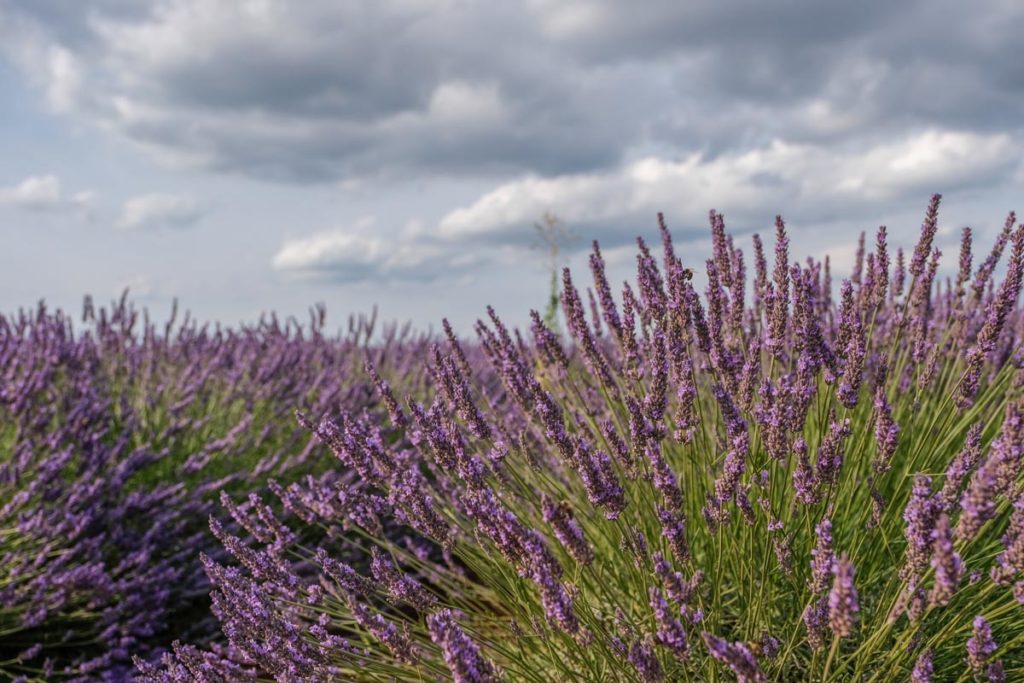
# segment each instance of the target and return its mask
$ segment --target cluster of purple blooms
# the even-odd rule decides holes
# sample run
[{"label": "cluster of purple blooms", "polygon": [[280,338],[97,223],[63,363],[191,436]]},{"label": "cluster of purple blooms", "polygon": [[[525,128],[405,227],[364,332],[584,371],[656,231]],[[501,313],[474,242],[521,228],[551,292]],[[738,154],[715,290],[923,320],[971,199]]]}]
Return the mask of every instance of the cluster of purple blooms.
[{"label": "cluster of purple blooms", "polygon": [[636,278],[615,294],[596,242],[589,260],[594,285],[584,293],[566,269],[561,296],[565,332],[550,327],[535,313],[527,330],[510,329],[492,309],[475,325],[476,341],[459,340],[451,329],[419,351],[425,379],[392,387],[375,353],[362,376],[377,395],[353,404],[295,405],[308,449],[319,443],[337,458],[336,469],[225,493],[225,512],[209,520],[217,545],[200,556],[223,640],[198,647],[177,641],[159,660],[137,661],[141,682],[453,680],[457,682],[574,680],[664,681],[713,679],[858,681],[1011,680],[1024,676],[1024,317],[1019,304],[1024,275],[1024,230],[1011,214],[988,256],[975,268],[973,233],[963,230],[957,273],[940,272],[939,196],[930,201],[915,249],[891,253],[886,227],[861,238],[853,273],[835,288],[829,259],[792,262],[786,224],[776,219],[774,264],[755,235],[751,273],[721,214],[711,212],[712,253],[699,274],[684,265],[660,216],[661,254],[639,239]]},{"label": "cluster of purple blooms", "polygon": [[[706,263],[703,298],[659,215],[662,257],[638,239],[637,278],[615,297],[597,243],[589,260],[594,283],[584,299],[568,269],[563,278],[564,336],[533,313],[527,336],[506,326],[493,310],[476,324],[477,342],[460,341],[449,328],[426,357],[433,395],[397,397],[371,366],[382,409],[299,419],[358,479],[358,485],[310,478],[273,491],[281,517],[257,495],[244,506],[226,501],[237,532],[210,521],[233,560],[205,560],[226,645],[203,652],[180,645],[158,666],[141,666],[143,681],[237,680],[243,669],[250,680],[509,680],[705,680],[726,671],[737,680],[932,680],[936,672],[994,682],[1024,675],[1024,317],[1018,304],[1024,275],[1024,231],[1010,215],[991,253],[974,269],[972,232],[963,230],[958,272],[941,280],[938,201],[934,196],[912,253],[890,252],[886,227],[880,227],[870,251],[862,234],[853,272],[834,296],[830,260],[791,263],[786,225],[776,220],[774,266],[770,268],[760,237],[754,236],[753,278],[720,213],[710,213],[713,255]],[[374,558],[367,572],[340,558],[354,549]],[[315,545],[294,542],[296,528],[320,533]]]},{"label": "cluster of purple blooms", "polygon": [[[199,325],[188,317],[157,326],[124,298],[110,307],[96,307],[87,298],[81,321],[43,306],[0,317],[0,681],[129,680],[134,674],[133,656],[156,661],[175,639],[205,643],[219,630],[209,607],[210,584],[198,553],[222,560],[228,554],[204,523],[217,508],[218,492],[258,490],[271,478],[282,488],[322,466],[328,451],[312,442],[292,415],[298,405],[318,415],[343,404],[357,410],[379,404],[374,388],[363,372],[366,354],[387,360],[389,374],[417,379],[414,362],[426,348],[424,339],[394,328],[370,351],[366,344],[375,324],[372,318],[354,318],[346,334],[326,337],[322,308],[314,309],[308,325],[268,317],[255,326],[228,330]],[[243,506],[254,522],[241,530],[265,542],[273,539],[273,511],[248,503]],[[195,650],[182,646],[178,655],[187,661]]]}]

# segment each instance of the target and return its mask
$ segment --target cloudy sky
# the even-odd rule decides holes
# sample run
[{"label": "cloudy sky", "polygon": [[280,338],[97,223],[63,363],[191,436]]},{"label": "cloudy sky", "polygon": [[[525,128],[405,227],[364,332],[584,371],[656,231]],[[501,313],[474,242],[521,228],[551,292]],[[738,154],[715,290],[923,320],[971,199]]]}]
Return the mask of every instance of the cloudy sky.
[{"label": "cloudy sky", "polygon": [[706,216],[715,207],[744,244],[754,232],[768,233],[778,212],[790,222],[794,255],[831,253],[846,264],[858,233],[886,222],[896,242],[912,243],[930,193],[944,193],[940,243],[951,262],[960,227],[969,224],[987,245],[1010,209],[1024,210],[1024,8],[1018,0],[823,3],[817,0],[710,2],[587,0],[234,0],[0,0],[0,309],[8,311],[41,299],[76,311],[85,292],[106,301],[127,286],[140,303],[162,312],[174,296],[200,317],[232,323],[254,319],[264,310],[303,315],[309,304],[324,301],[334,322],[378,303],[384,316],[430,325],[447,315],[465,331],[489,302],[514,321],[544,302],[546,278],[531,224],[545,211],[554,211],[576,234],[566,259],[582,267],[581,251],[598,237],[621,280],[629,275],[633,237],[654,234],[656,211],[664,211],[686,258],[699,264],[707,253]]}]

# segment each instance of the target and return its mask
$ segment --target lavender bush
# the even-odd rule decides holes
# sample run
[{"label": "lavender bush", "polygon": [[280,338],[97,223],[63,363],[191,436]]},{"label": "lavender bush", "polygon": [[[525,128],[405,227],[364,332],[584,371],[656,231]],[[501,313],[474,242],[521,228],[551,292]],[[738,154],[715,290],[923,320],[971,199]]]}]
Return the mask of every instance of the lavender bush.
[{"label": "lavender bush", "polygon": [[[789,680],[1017,680],[1024,675],[1024,498],[1021,469],[1024,429],[1023,317],[1018,304],[1024,266],[1024,232],[1010,215],[995,247],[975,267],[970,230],[964,230],[957,273],[940,282],[936,196],[931,201],[914,251],[892,253],[883,226],[870,249],[863,238],[853,274],[833,292],[829,261],[793,262],[784,222],[776,221],[774,267],[755,238],[751,287],[742,254],[726,231],[721,215],[710,214],[714,248],[702,299],[662,223],[663,255],[660,259],[640,240],[635,285],[625,284],[616,302],[596,243],[590,261],[596,303],[588,314],[571,273],[565,271],[562,304],[572,343],[564,343],[535,313],[529,341],[507,328],[493,311],[475,326],[480,342],[471,346],[451,337],[427,358],[436,391],[430,402],[398,401],[389,387],[380,385],[385,412],[345,411],[317,422],[301,412],[299,418],[367,488],[312,481],[275,490],[288,515],[277,515],[260,495],[227,507],[240,532],[210,521],[233,561],[202,557],[213,587],[213,606],[231,648],[210,652],[179,643],[159,666],[139,664],[142,681],[314,681]],[[373,557],[368,572],[344,562],[353,551]],[[995,279],[1003,250],[1009,250],[1004,277]],[[381,533],[389,524],[405,530],[396,536]],[[490,367],[466,359],[480,353]]]},{"label": "lavender bush", "polygon": [[326,470],[322,451],[291,417],[296,405],[317,416],[343,405],[356,411],[377,403],[373,386],[362,369],[367,356],[405,382],[402,389],[421,394],[423,376],[409,363],[423,353],[424,340],[405,329],[390,328],[370,347],[374,319],[352,319],[347,335],[325,336],[323,309],[314,309],[308,326],[267,318],[256,326],[226,331],[172,318],[159,328],[123,299],[111,308],[95,308],[88,299],[80,326],[65,314],[40,308],[0,318],[0,680],[127,680],[132,673],[131,654],[157,658],[174,637],[204,642],[217,631],[209,610],[209,584],[198,558],[200,550],[216,558],[225,554],[204,524],[220,492],[249,491],[273,479],[285,483]]}]

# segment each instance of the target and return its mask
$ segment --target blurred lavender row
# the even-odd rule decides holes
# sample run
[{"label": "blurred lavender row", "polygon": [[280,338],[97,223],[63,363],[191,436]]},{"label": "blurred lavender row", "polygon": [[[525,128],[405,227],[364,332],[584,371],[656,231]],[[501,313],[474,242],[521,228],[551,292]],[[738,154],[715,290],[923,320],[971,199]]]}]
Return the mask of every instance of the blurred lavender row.
[{"label": "blurred lavender row", "polygon": [[278,487],[324,471],[323,450],[293,419],[297,408],[316,418],[342,409],[358,412],[375,406],[377,393],[363,366],[368,361],[407,392],[421,393],[426,381],[419,362],[426,352],[426,337],[393,325],[378,329],[375,315],[349,318],[347,330],[328,335],[323,307],[312,308],[307,322],[266,317],[254,325],[227,330],[175,315],[159,325],[131,305],[126,296],[107,307],[96,307],[87,297],[80,320],[43,306],[0,317],[0,680],[123,680],[130,677],[132,655],[156,659],[175,637],[204,643],[217,631],[209,610],[209,583],[198,558],[202,552],[218,559],[225,554],[205,523],[221,491],[256,491],[273,481]]}]

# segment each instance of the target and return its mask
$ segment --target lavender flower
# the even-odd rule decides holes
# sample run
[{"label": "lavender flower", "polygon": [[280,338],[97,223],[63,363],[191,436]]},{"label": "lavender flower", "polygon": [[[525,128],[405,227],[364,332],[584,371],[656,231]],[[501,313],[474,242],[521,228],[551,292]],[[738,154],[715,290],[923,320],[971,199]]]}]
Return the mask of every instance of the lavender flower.
[{"label": "lavender flower", "polygon": [[659,447],[649,443],[646,449],[647,458],[652,474],[652,484],[661,495],[663,503],[669,510],[678,511],[682,509],[683,503],[683,497],[674,473],[663,456]]},{"label": "lavender flower", "polygon": [[983,297],[985,289],[999,261],[1012,233],[1013,228],[1016,222],[1016,213],[1011,211],[1008,216],[993,248],[986,260],[978,267],[972,287],[975,301],[980,302]]},{"label": "lavender flower", "polygon": [[374,547],[372,551],[372,558],[371,569],[374,577],[379,584],[383,586],[392,598],[406,602],[422,612],[430,611],[437,602],[436,597],[426,590],[415,580],[399,571],[394,565],[381,551]]},{"label": "lavender flower", "polygon": [[569,361],[557,337],[544,323],[536,310],[531,310],[531,329],[536,346],[545,358],[547,363],[564,371],[569,368]]},{"label": "lavender flower", "polygon": [[962,231],[959,265],[955,286],[955,294],[957,302],[961,302],[965,293],[964,285],[970,277],[972,262],[972,232],[970,227],[964,227]]},{"label": "lavender flower", "polygon": [[844,442],[851,432],[851,422],[848,417],[839,422],[833,413],[830,418],[829,430],[819,446],[816,466],[815,485],[821,487],[833,487],[837,484],[844,457]]},{"label": "lavender flower", "polygon": [[575,612],[574,600],[559,580],[561,576],[561,569],[550,555],[535,531],[528,535],[524,545],[527,554],[526,561],[531,578],[538,587],[546,617],[551,624],[570,634],[576,634],[580,628]]},{"label": "lavender flower", "polygon": [[877,450],[877,454],[872,466],[876,473],[882,474],[889,470],[891,461],[898,446],[900,430],[899,426],[892,417],[892,407],[887,399],[885,384],[886,373],[884,366],[879,369],[876,382],[874,402],[875,420],[875,428],[874,432]]},{"label": "lavender flower", "polygon": [[911,677],[911,683],[931,683],[934,670],[932,659],[933,655],[932,650],[928,649],[921,653],[915,662]]},{"label": "lavender flower", "polygon": [[674,656],[680,659],[685,659],[690,651],[686,631],[679,619],[671,614],[669,606],[661,592],[658,588],[652,586],[649,591],[651,608],[658,628],[655,634],[655,640],[658,644],[672,652]]},{"label": "lavender flower", "polygon": [[713,260],[716,269],[722,276],[722,284],[727,287],[733,285],[730,278],[731,266],[731,250],[727,242],[723,215],[711,209],[709,216],[709,222],[711,227]]},{"label": "lavender flower", "polygon": [[921,234],[909,266],[909,272],[915,278],[920,278],[925,271],[925,262],[931,250],[933,240],[937,230],[937,224],[938,210],[941,199],[941,194],[934,194],[931,199],[921,229]]},{"label": "lavender flower", "polygon": [[968,431],[963,448],[958,453],[951,462],[946,472],[942,488],[937,495],[937,500],[944,511],[951,512],[958,505],[963,485],[982,457],[981,442],[981,425],[976,423]]},{"label": "lavender flower", "polygon": [[658,508],[657,513],[662,529],[663,535],[667,541],[673,556],[679,564],[685,564],[690,557],[688,545],[686,539],[686,527],[685,520],[680,513],[676,513],[664,508]]},{"label": "lavender flower", "polygon": [[935,581],[930,597],[931,604],[937,606],[944,606],[949,603],[958,588],[964,573],[963,565],[959,555],[955,551],[953,545],[953,537],[948,515],[940,514],[933,533],[935,539],[931,564],[935,571]]},{"label": "lavender flower", "polygon": [[904,252],[901,246],[897,250],[896,263],[893,276],[893,283],[891,291],[894,299],[902,295],[904,289],[906,272]]},{"label": "lavender flower", "polygon": [[1024,281],[1024,229],[1018,229],[1014,237],[1013,251],[1006,276],[995,299],[989,304],[984,325],[978,334],[975,346],[968,351],[967,360],[967,368],[958,386],[957,401],[959,405],[966,406],[971,404],[977,391],[983,365],[986,359],[993,351],[1011,310],[1017,304]]},{"label": "lavender flower", "polygon": [[647,636],[643,641],[636,641],[631,644],[627,657],[628,662],[633,666],[643,683],[660,683],[664,678],[664,672],[657,658],[651,638]]},{"label": "lavender flower", "polygon": [[817,485],[813,469],[808,457],[808,447],[803,438],[797,438],[794,442],[793,447],[796,464],[793,474],[793,483],[796,499],[805,505],[812,505],[818,502],[820,498],[820,490]]},{"label": "lavender flower", "polygon": [[742,642],[730,643],[707,632],[702,632],[702,637],[709,653],[716,659],[729,667],[736,676],[738,683],[760,683],[767,680],[750,648]]},{"label": "lavender flower", "polygon": [[828,597],[829,619],[829,625],[837,637],[848,637],[852,635],[856,615],[859,610],[858,594],[853,581],[854,567],[846,558],[842,558],[836,563],[834,571],[835,579]]},{"label": "lavender flower", "polygon": [[364,628],[387,648],[397,660],[404,663],[413,664],[418,660],[419,655],[407,632],[401,630],[392,622],[379,613],[374,613],[362,604],[352,601],[350,607],[357,623]]},{"label": "lavender flower", "polygon": [[757,318],[760,319],[761,306],[764,298],[767,285],[767,264],[762,241],[760,235],[755,234],[752,238],[755,256],[754,262],[755,266],[754,295],[755,306],[757,314]]},{"label": "lavender flower", "polygon": [[618,312],[605,272],[605,264],[596,239],[593,243],[593,251],[590,257],[590,267],[593,275],[598,298],[601,306],[605,321],[609,328],[621,343],[623,332],[622,325]]},{"label": "lavender flower", "polygon": [[840,402],[845,406],[852,409],[857,404],[863,373],[864,358],[866,351],[864,344],[860,313],[852,306],[852,285],[850,281],[844,281],[842,293],[843,300],[851,302],[840,322],[839,340],[846,340],[844,352],[845,360],[841,379],[837,393]]},{"label": "lavender flower", "polygon": [[768,313],[766,347],[778,356],[781,352],[786,332],[789,302],[789,265],[788,250],[789,240],[786,234],[785,225],[781,217],[777,215],[775,223],[776,231],[775,264],[773,274],[773,283],[769,285],[767,297],[770,301],[770,307]]},{"label": "lavender flower", "polygon": [[889,283],[889,259],[887,239],[887,227],[883,225],[878,228],[876,236],[876,245],[874,271],[874,285],[872,305],[877,308],[883,306],[886,300]]},{"label": "lavender flower", "polygon": [[608,455],[600,451],[592,451],[585,441],[578,439],[573,456],[573,461],[586,489],[590,503],[603,508],[606,519],[616,519],[626,507],[625,497]]},{"label": "lavender flower", "polygon": [[782,645],[780,640],[767,632],[762,632],[760,642],[762,652],[767,659],[774,660],[779,653]]},{"label": "lavender flower", "polygon": [[990,657],[997,649],[997,645],[993,638],[991,628],[987,620],[983,616],[979,615],[974,618],[972,635],[968,640],[966,645],[967,655],[967,662],[972,672],[976,675],[982,674]]},{"label": "lavender flower", "polygon": [[829,621],[829,611],[828,596],[822,596],[806,607],[803,612],[802,617],[807,633],[808,644],[814,649],[820,649],[825,645],[826,637],[826,631]]},{"label": "lavender flower", "polygon": [[1008,585],[1016,575],[1024,575],[1024,494],[1021,494],[1014,502],[1008,528],[1001,540],[1002,544],[1002,551],[997,555],[995,564],[991,570],[991,578],[1000,585]]},{"label": "lavender flower", "polygon": [[673,433],[674,438],[684,444],[690,443],[694,438],[698,417],[696,406],[697,389],[694,385],[691,375],[692,371],[692,364],[688,359],[684,362],[682,376],[676,394],[677,406],[674,416],[675,431]]},{"label": "lavender flower", "polygon": [[573,283],[569,269],[563,269],[563,288],[561,296],[567,325],[570,331],[579,343],[582,355],[591,372],[600,378],[606,389],[610,391],[615,391],[616,386],[606,359],[598,347],[597,343],[586,321],[583,307],[578,293]]},{"label": "lavender flower", "polygon": [[835,565],[835,558],[832,547],[833,542],[831,521],[825,518],[815,527],[816,539],[815,547],[811,552],[811,576],[809,588],[813,594],[821,594],[827,589],[832,579],[833,569]]},{"label": "lavender flower", "polygon": [[721,475],[714,483],[715,503],[719,506],[723,505],[735,497],[740,479],[746,468],[746,459],[749,448],[749,439],[744,432],[733,439],[730,449],[726,454]]},{"label": "lavender flower", "polygon": [[699,571],[694,574],[688,582],[681,573],[672,570],[669,564],[661,553],[655,552],[651,556],[655,574],[671,599],[680,606],[687,605],[697,589],[702,577]]},{"label": "lavender flower", "polygon": [[971,539],[977,534],[983,524],[995,516],[996,495],[1005,493],[1011,482],[1015,481],[1021,469],[1021,455],[1024,449],[1024,405],[1007,403],[1002,432],[992,446],[989,454],[973,474],[960,502],[962,510],[956,530],[956,536],[960,539]]},{"label": "lavender flower", "polygon": [[483,657],[478,646],[457,623],[451,610],[444,609],[428,616],[426,620],[431,640],[441,648],[447,665],[456,683],[486,683],[499,680],[498,674],[493,664]]},{"label": "lavender flower", "polygon": [[919,475],[914,478],[913,491],[904,511],[903,518],[906,524],[905,531],[907,542],[906,564],[900,575],[905,579],[911,576],[916,576],[928,563],[937,513],[936,501],[931,497],[931,483],[927,476]]},{"label": "lavender flower", "polygon": [[550,524],[556,537],[569,554],[578,562],[583,565],[588,565],[593,561],[594,555],[592,549],[585,539],[582,529],[574,519],[571,508],[567,502],[563,501],[556,503],[546,496],[542,496],[542,507],[544,521]]},{"label": "lavender flower", "polygon": [[642,313],[647,320],[661,320],[665,313],[667,304],[661,275],[656,262],[642,238],[638,237],[636,241],[640,252],[637,256],[637,280],[642,306]]}]

